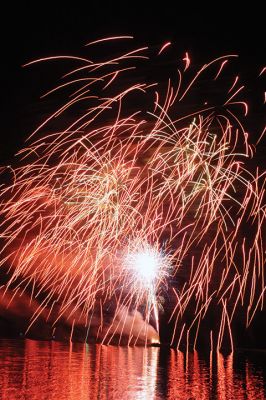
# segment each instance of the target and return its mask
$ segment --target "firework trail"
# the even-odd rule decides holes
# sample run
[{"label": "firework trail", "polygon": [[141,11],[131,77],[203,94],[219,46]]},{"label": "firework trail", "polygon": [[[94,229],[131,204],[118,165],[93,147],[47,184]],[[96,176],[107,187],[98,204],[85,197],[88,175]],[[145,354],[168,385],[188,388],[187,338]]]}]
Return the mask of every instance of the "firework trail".
[{"label": "firework trail", "polygon": [[[239,309],[245,310],[247,327],[251,323],[256,312],[263,308],[265,293],[265,244],[263,234],[265,227],[265,173],[249,170],[248,163],[255,150],[242,123],[242,114],[247,114],[249,105],[238,97],[244,88],[237,78],[224,79],[223,74],[229,63],[236,59],[236,55],[221,56],[195,71],[188,53],[172,71],[172,77],[162,83],[150,77],[144,81],[150,59],[162,60],[172,45],[168,42],[153,54],[147,47],[130,50],[103,61],[93,61],[82,57],[62,56],[40,59],[29,63],[65,61],[68,65],[74,65],[63,77],[62,83],[47,93],[43,97],[59,92],[66,94],[68,100],[43,122],[29,138],[25,147],[19,152],[16,167],[9,167],[13,182],[1,188],[1,236],[4,243],[1,253],[1,265],[9,265],[9,279],[3,289],[13,293],[10,300],[25,293],[40,302],[31,318],[29,330],[42,313],[55,328],[62,317],[72,320],[72,334],[75,323],[82,323],[91,336],[93,316],[100,315],[96,337],[104,343],[110,343],[118,336],[118,343],[126,335],[128,344],[133,344],[143,337],[145,342],[158,340],[159,316],[165,297],[172,296],[174,303],[168,323],[172,333],[171,344],[178,347],[182,341],[195,347],[202,323],[212,308],[219,317],[219,329],[210,329],[210,345],[213,346],[213,335],[218,350],[222,345],[224,336],[228,334],[233,348],[232,322]],[[201,99],[186,113],[182,105],[190,102],[200,80],[207,77],[213,85],[223,85],[223,95],[213,101]],[[109,46],[118,40],[130,41],[131,37],[113,37],[89,43],[87,53],[92,54],[95,46]],[[105,322],[105,310],[111,310],[111,322]],[[137,324],[141,314],[144,318],[143,324]],[[153,322],[156,331],[148,324]]]}]

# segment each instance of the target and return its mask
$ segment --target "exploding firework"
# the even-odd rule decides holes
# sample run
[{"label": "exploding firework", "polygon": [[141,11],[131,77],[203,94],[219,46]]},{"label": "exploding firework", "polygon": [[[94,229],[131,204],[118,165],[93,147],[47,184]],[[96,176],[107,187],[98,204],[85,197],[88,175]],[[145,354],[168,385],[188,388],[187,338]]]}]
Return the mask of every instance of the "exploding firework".
[{"label": "exploding firework", "polygon": [[[244,87],[239,84],[239,78],[223,78],[223,72],[235,55],[222,56],[194,71],[188,54],[171,72],[171,79],[161,82],[149,76],[147,83],[143,82],[143,74],[147,74],[147,65],[152,59],[161,60],[172,45],[167,42],[154,56],[147,47],[131,50],[104,61],[92,61],[86,58],[67,56],[50,57],[34,61],[27,65],[45,61],[75,63],[60,85],[46,93],[43,97],[62,91],[69,96],[67,102],[46,119],[30,137],[25,148],[18,153],[19,159],[15,167],[8,167],[12,174],[12,183],[1,188],[1,235],[3,242],[1,264],[9,266],[9,277],[3,293],[12,292],[11,300],[25,293],[39,302],[31,318],[28,331],[42,314],[55,327],[62,318],[72,322],[72,335],[75,323],[84,324],[88,336],[93,334],[104,343],[111,343],[118,335],[120,343],[125,336],[130,345],[140,338],[147,342],[158,340],[160,311],[167,296],[173,303],[168,321],[172,345],[178,347],[183,340],[195,347],[203,321],[214,310],[220,321],[217,330],[217,319],[210,323],[209,336],[212,349],[214,338],[218,350],[222,345],[225,334],[229,336],[233,349],[232,324],[239,309],[246,311],[246,326],[250,325],[256,312],[263,307],[265,292],[265,244],[262,237],[265,224],[265,173],[249,171],[248,160],[254,156],[255,147],[251,145],[237,109],[248,113],[248,104],[238,98]],[[189,104],[202,76],[214,85],[223,85],[223,94],[210,101],[205,99]],[[128,40],[132,37],[103,39],[89,44],[89,53],[93,54],[94,46],[108,46],[119,39]],[[96,335],[94,324],[96,314],[98,318]],[[57,129],[50,127],[57,122]]]}]

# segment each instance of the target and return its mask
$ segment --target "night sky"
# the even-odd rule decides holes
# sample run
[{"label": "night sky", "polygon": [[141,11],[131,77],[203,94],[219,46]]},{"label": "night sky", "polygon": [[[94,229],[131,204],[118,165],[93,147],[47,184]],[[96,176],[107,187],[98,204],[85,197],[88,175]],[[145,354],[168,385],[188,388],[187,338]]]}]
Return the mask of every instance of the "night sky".
[{"label": "night sky", "polygon": [[54,86],[61,73],[48,67],[28,68],[20,68],[23,64],[35,58],[61,54],[89,55],[89,51],[82,46],[89,41],[111,35],[129,34],[135,36],[135,44],[159,46],[169,40],[173,42],[178,53],[177,58],[189,51],[193,63],[201,63],[227,53],[236,53],[240,55],[239,62],[241,74],[252,82],[249,87],[251,97],[253,97],[251,111],[257,113],[261,112],[261,98],[257,100],[254,94],[257,90],[254,78],[265,63],[265,44],[263,30],[263,18],[262,3],[242,6],[238,8],[223,2],[208,6],[201,2],[195,5],[177,2],[174,9],[171,2],[87,2],[87,8],[82,4],[65,4],[61,6],[45,2],[39,3],[33,7],[11,4],[1,9],[1,84],[1,135],[0,160],[4,163],[8,161],[30,133],[40,123],[43,107],[38,97],[47,89]]}]

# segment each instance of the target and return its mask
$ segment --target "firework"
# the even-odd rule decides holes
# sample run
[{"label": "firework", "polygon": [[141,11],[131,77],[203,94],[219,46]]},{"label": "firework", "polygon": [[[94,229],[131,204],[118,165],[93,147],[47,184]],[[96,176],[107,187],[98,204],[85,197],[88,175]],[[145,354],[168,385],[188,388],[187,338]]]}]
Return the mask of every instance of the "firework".
[{"label": "firework", "polygon": [[[120,342],[125,335],[129,344],[144,336],[150,342],[149,325],[153,319],[155,328],[159,332],[159,314],[164,298],[168,296],[174,299],[168,323],[172,331],[171,344],[178,347],[182,340],[196,347],[203,319],[214,309],[220,320],[219,330],[210,329],[210,343],[213,347],[213,333],[219,350],[227,331],[233,348],[232,323],[238,309],[246,310],[246,326],[250,324],[257,310],[263,308],[265,289],[265,244],[262,237],[265,224],[265,173],[249,171],[247,160],[253,157],[254,151],[237,110],[248,112],[248,104],[238,97],[245,87],[239,83],[239,77],[223,79],[223,72],[236,55],[221,56],[195,71],[188,53],[172,71],[171,79],[161,82],[155,79],[145,83],[137,71],[153,59],[148,48],[144,47],[126,52],[104,61],[93,61],[84,57],[68,56],[49,57],[28,63],[64,61],[76,64],[64,75],[62,83],[42,97],[62,91],[68,95],[68,100],[41,124],[29,138],[25,147],[18,154],[19,160],[12,169],[12,183],[1,189],[1,236],[4,242],[0,264],[9,266],[9,279],[3,290],[14,292],[14,297],[26,293],[40,302],[29,323],[29,330],[42,313],[46,312],[46,318],[55,327],[61,318],[72,320],[72,336],[77,314],[90,335],[93,315],[101,315],[96,337],[104,343],[110,343],[118,334]],[[204,99],[190,106],[190,97],[202,76],[207,76],[213,85],[222,84],[224,94],[208,102]],[[111,45],[115,39],[128,40],[132,37],[114,37],[90,43],[87,51],[93,56],[93,46]],[[161,60],[172,46],[168,41],[156,52],[155,59]],[[111,322],[105,323],[105,309],[111,310]],[[144,319],[143,324],[137,325],[140,309]],[[58,130],[50,128],[58,120]],[[190,113],[184,111],[186,102],[190,108]]]}]

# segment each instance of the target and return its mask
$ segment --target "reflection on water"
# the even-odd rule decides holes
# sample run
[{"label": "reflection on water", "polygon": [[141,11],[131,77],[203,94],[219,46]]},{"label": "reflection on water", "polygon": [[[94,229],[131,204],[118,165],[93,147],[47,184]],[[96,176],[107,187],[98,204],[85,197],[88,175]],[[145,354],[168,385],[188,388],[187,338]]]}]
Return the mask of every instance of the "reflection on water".
[{"label": "reflection on water", "polygon": [[186,400],[190,399],[261,400],[266,399],[264,386],[266,357],[264,353],[255,353],[231,355],[226,357],[220,354],[200,355],[196,352],[185,354],[178,351],[157,348],[121,347],[73,344],[70,346],[62,343],[48,342],[8,340],[0,340],[0,399],[8,400],[25,399],[35,400],[50,399],[62,400],[69,399],[73,400],[92,399],[120,399],[179,399]]}]

